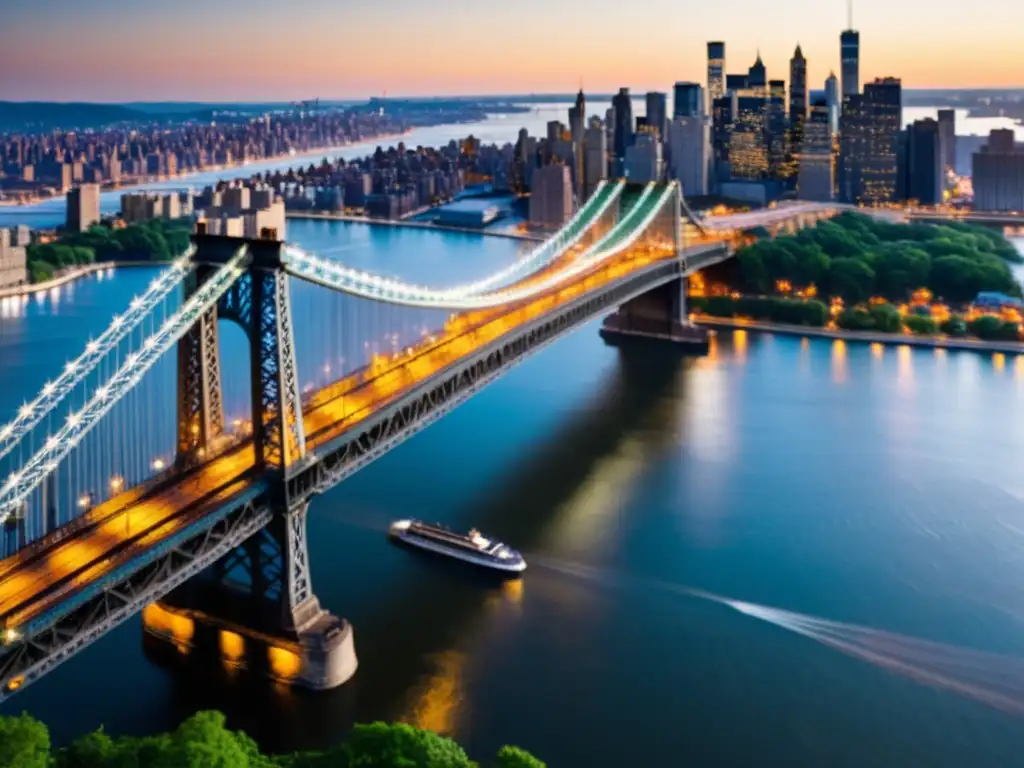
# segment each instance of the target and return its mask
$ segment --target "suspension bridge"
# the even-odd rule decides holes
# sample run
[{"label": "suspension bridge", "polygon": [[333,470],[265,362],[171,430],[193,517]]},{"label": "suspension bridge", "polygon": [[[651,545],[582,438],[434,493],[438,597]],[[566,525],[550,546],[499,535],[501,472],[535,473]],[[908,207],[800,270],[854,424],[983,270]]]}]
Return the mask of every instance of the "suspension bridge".
[{"label": "suspension bridge", "polygon": [[[356,669],[352,627],[319,606],[310,578],[305,532],[308,502],[435,421],[524,359],[580,325],[605,315],[602,334],[612,341],[644,336],[678,344],[701,343],[701,332],[689,325],[685,305],[685,276],[730,256],[740,228],[720,219],[710,228],[690,214],[677,184],[606,182],[562,229],[512,263],[485,278],[455,286],[430,287],[359,271],[280,241],[272,230],[253,240],[208,235],[200,221],[190,251],[167,268],[0,430],[0,517],[3,550],[0,565],[0,700],[30,684],[138,611],[148,632],[184,649],[204,634],[214,638],[223,657],[300,685],[322,689],[342,684]],[[823,207],[792,212],[801,227],[833,211]],[[230,360],[220,336],[235,333],[242,353]],[[786,219],[773,213],[773,227]]]}]

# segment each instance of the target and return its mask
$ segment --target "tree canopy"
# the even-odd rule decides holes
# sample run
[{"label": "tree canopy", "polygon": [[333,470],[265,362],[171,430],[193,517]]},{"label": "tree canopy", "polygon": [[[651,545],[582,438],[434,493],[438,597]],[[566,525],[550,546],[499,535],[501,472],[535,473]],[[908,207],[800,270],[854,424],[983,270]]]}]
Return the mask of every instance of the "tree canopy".
[{"label": "tree canopy", "polygon": [[[355,726],[342,744],[327,751],[271,756],[262,754],[254,740],[243,732],[230,730],[222,713],[214,711],[201,711],[184,721],[171,733],[145,737],[111,737],[101,729],[80,737],[64,748],[52,750],[47,727],[26,714],[16,717],[0,717],[0,768],[480,768],[455,741],[432,732],[401,724],[375,723]],[[545,764],[520,748],[505,746],[489,764],[498,768],[545,768]]]},{"label": "tree canopy", "polygon": [[980,226],[957,222],[937,226],[926,224],[898,224],[876,220],[858,213],[846,212],[792,236],[782,236],[743,247],[737,254],[740,285],[732,286],[747,293],[770,294],[780,280],[797,287],[815,286],[820,296],[841,297],[847,305],[861,303],[874,296],[902,303],[918,288],[928,288],[937,297],[951,304],[968,304],[980,291],[997,291],[1021,297],[1021,289],[1007,264],[1024,262],[1018,251],[998,232]]},{"label": "tree canopy", "polygon": [[121,229],[112,229],[96,224],[84,233],[65,233],[54,243],[30,245],[26,253],[29,270],[34,283],[48,279],[59,270],[70,267],[110,261],[166,261],[184,252],[188,247],[192,224],[191,219],[157,220],[131,224]]}]

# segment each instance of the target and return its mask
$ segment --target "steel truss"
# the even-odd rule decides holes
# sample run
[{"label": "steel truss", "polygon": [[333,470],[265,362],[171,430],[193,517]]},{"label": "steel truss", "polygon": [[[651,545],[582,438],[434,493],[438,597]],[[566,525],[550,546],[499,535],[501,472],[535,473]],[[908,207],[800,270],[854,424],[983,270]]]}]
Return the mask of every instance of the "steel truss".
[{"label": "steel truss", "polygon": [[48,625],[33,631],[29,629],[18,641],[0,649],[0,703],[17,691],[48,673],[150,603],[158,599],[212,564],[270,523],[273,515],[269,508],[258,499],[242,503],[211,526],[190,536],[158,553],[154,559],[120,578],[110,581]]},{"label": "steel truss", "polygon": [[[216,307],[210,307],[178,343],[178,458],[180,462],[193,463],[198,460],[197,453],[224,430],[224,421],[219,360],[219,342]],[[186,299],[190,298],[204,281],[211,269],[206,267],[193,273],[186,283]]]},{"label": "steel truss", "polygon": [[563,306],[554,314],[527,324],[505,338],[491,343],[463,361],[438,374],[389,407],[383,409],[353,432],[343,434],[316,450],[317,462],[288,479],[288,495],[293,501],[306,500],[331,488],[445,415],[478,391],[536,352],[577,327],[647,291],[683,277],[685,268],[682,262],[675,259],[657,263],[608,285],[600,292],[581,297]]}]

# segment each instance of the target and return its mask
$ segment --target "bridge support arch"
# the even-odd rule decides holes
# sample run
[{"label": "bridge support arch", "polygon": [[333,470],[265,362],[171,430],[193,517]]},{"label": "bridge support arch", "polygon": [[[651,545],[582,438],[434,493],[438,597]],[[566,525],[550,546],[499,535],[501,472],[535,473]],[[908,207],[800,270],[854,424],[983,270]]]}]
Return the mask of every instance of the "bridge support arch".
[{"label": "bridge support arch", "polygon": [[[267,487],[259,502],[270,507],[269,523],[203,573],[172,592],[144,612],[144,625],[149,635],[182,644],[181,633],[167,633],[166,626],[189,626],[188,643],[215,648],[226,663],[261,671],[278,680],[318,690],[342,685],[355,673],[357,665],[351,624],[322,609],[312,587],[306,541],[307,501],[289,496],[289,480],[305,468],[307,453],[294,347],[288,280],[281,263],[281,243],[272,231],[257,240],[205,235],[201,230],[195,237],[194,270],[185,298],[243,247],[248,249],[243,273],[215,307],[206,312],[178,344],[178,466],[185,470],[216,454],[236,450],[244,468],[246,451],[252,451],[251,471],[262,473]],[[249,342],[252,416],[251,447],[226,434],[221,395],[221,372],[217,320],[231,320],[241,326]]]},{"label": "bridge support arch", "polygon": [[683,350],[700,354],[707,353],[709,341],[708,331],[690,323],[686,303],[686,285],[682,213],[685,208],[680,187],[676,184],[674,197],[652,225],[645,237],[658,243],[670,238],[680,264],[680,276],[626,302],[613,314],[605,318],[600,333],[606,342],[615,344],[644,339],[674,344]]}]

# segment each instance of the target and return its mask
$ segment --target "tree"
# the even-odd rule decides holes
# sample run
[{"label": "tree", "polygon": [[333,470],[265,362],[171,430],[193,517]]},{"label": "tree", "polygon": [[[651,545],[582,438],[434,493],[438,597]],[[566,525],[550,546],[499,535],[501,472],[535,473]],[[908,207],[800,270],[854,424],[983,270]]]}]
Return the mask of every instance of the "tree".
[{"label": "tree", "polygon": [[956,337],[965,336],[968,331],[967,325],[963,318],[957,315],[952,315],[940,325],[940,330],[947,335]]},{"label": "tree", "polygon": [[26,713],[16,717],[0,717],[0,768],[48,768],[50,761],[50,737],[46,726]]},{"label": "tree", "polygon": [[857,308],[848,308],[839,313],[836,319],[836,325],[843,330],[860,331],[867,331],[875,329],[874,319],[868,311]]},{"label": "tree", "polygon": [[909,331],[916,335],[930,335],[935,333],[937,329],[937,323],[930,317],[914,315],[908,315],[904,320],[904,324]]},{"label": "tree", "polygon": [[404,724],[387,724],[379,721],[368,725],[356,725],[347,740],[338,751],[348,761],[345,765],[356,768],[475,768],[474,764],[456,742],[429,731],[420,730]]},{"label": "tree", "polygon": [[497,755],[498,768],[546,768],[546,764],[536,758],[526,751],[516,747],[510,746],[503,746],[499,751]]},{"label": "tree", "polygon": [[841,297],[847,305],[853,305],[865,302],[870,298],[875,280],[875,273],[866,263],[856,258],[832,258],[828,278],[828,287],[831,295]]},{"label": "tree", "polygon": [[895,308],[888,304],[878,304],[870,307],[869,311],[873,324],[874,328],[880,331],[890,333],[899,333],[903,327],[903,321],[901,316]]}]

